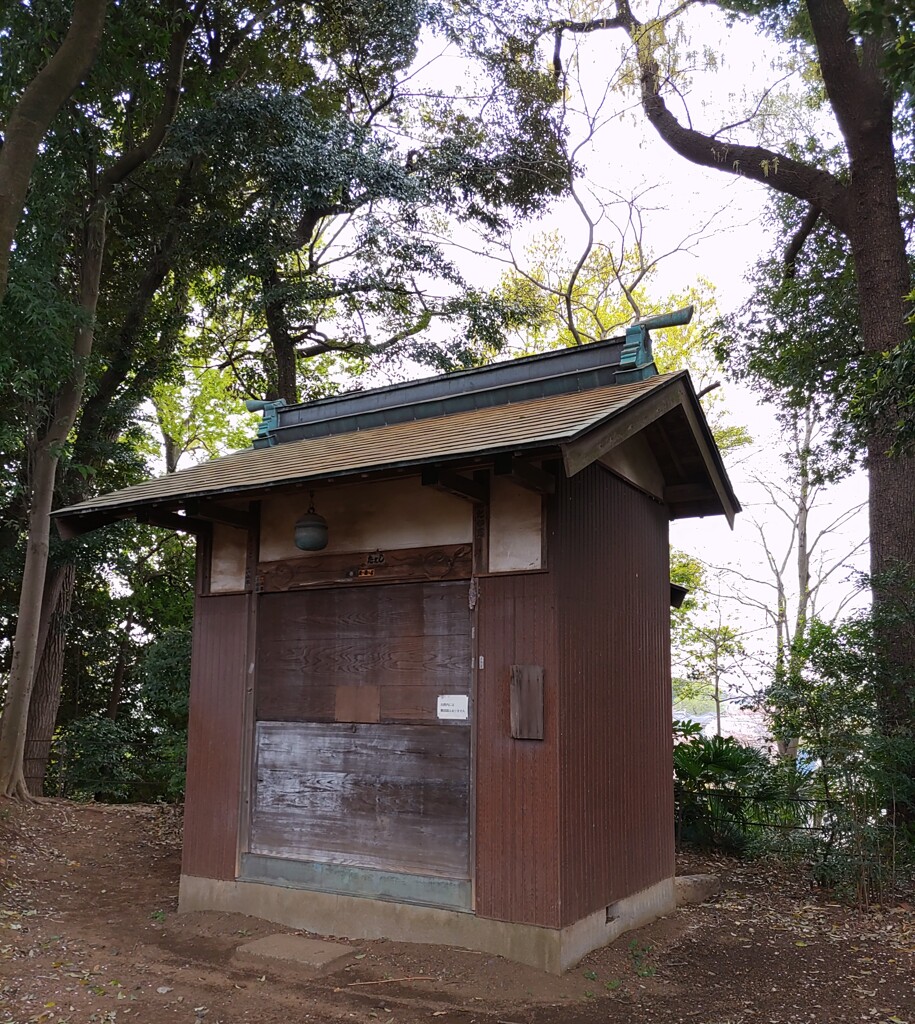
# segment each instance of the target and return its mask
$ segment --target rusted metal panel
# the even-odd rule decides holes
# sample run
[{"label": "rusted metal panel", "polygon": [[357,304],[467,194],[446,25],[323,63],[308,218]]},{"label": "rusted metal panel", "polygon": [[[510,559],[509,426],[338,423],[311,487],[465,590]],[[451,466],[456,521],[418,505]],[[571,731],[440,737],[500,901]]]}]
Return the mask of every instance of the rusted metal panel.
[{"label": "rusted metal panel", "polygon": [[[557,928],[560,920],[559,829],[559,722],[557,700],[557,639],[552,577],[546,572],[480,578],[477,605],[478,651],[477,686],[475,911],[482,917]],[[542,665],[544,685],[543,740],[536,743],[512,738],[510,690],[512,665]]]},{"label": "rusted metal panel", "polygon": [[182,871],[186,874],[215,879],[235,879],[236,868],[247,661],[247,619],[249,595],[198,596],[195,613],[189,717],[187,780]]},{"label": "rusted metal panel", "polygon": [[671,703],[669,648],[669,564],[667,508],[596,464],[561,484],[551,557],[555,580],[558,634],[561,641],[558,672],[561,706],[561,796],[562,925],[568,924],[674,874]]}]

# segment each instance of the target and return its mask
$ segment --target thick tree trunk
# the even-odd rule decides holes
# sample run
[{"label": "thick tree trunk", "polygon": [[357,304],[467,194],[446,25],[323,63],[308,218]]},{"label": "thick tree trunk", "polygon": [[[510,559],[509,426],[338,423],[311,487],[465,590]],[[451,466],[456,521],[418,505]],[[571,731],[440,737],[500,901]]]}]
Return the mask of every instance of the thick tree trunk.
[{"label": "thick tree trunk", "polygon": [[70,27],[56,53],[28,85],[10,115],[3,132],[4,139],[0,155],[0,301],[6,293],[10,253],[17,226],[23,210],[29,183],[40,144],[52,120],[93,63],[102,34],[107,0],[75,0]]},{"label": "thick tree trunk", "polygon": [[[866,139],[852,162],[853,229],[849,234],[855,266],[862,335],[866,352],[875,355],[891,351],[908,339],[907,298],[912,282],[898,200],[898,186],[892,142],[887,126],[876,138]],[[887,456],[891,440],[886,424],[877,424],[868,442],[868,460],[871,569],[876,610],[890,612],[894,599],[893,577],[915,581],[915,458]],[[885,727],[892,734],[912,728],[912,693],[915,688],[915,630],[893,629],[886,614],[878,620],[885,631],[884,644],[895,670],[893,679],[880,688],[881,712]]]},{"label": "thick tree trunk", "polygon": [[33,684],[36,654],[39,637],[43,588],[48,559],[50,515],[57,462],[56,448],[44,442],[38,449],[32,461],[32,494],[25,564],[20,596],[19,610],[6,698],[0,723],[0,794],[27,800],[29,795],[23,772],[23,761],[29,705]]},{"label": "thick tree trunk", "polygon": [[51,571],[56,580],[45,587],[45,593],[57,589],[57,597],[54,607],[50,612],[45,640],[30,702],[24,756],[24,779],[31,795],[41,796],[60,702],[67,627],[75,589],[75,566],[70,562]]},{"label": "thick tree trunk", "polygon": [[298,400],[297,372],[295,343],[290,330],[285,303],[281,294],[282,284],[276,266],[272,266],[261,276],[264,291],[265,315],[276,367],[276,379],[273,383],[274,397],[283,399],[290,404],[295,404]]}]

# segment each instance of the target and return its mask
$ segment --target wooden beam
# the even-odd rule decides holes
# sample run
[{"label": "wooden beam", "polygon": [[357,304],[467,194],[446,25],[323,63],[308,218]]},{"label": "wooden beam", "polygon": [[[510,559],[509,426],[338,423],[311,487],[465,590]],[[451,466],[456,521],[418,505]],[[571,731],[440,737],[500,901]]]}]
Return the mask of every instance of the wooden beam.
[{"label": "wooden beam", "polygon": [[708,477],[717,495],[730,527],[733,529],[735,516],[739,508],[734,506],[725,488],[712,447],[706,441],[696,410],[690,401],[686,400],[684,404],[684,409],[705,466]]},{"label": "wooden beam", "polygon": [[137,511],[136,518],[139,523],[198,534],[209,529],[209,522],[187,516],[180,516],[174,513],[165,511],[150,510],[148,511]]},{"label": "wooden beam", "polygon": [[251,517],[249,512],[231,508],[211,503],[196,501],[190,501],[185,505],[187,514],[196,518],[215,522],[247,531],[251,523]]},{"label": "wooden beam", "polygon": [[321,553],[259,564],[255,586],[258,592],[274,593],[309,588],[374,585],[394,582],[458,580],[470,578],[472,573],[472,546],[465,544],[419,548],[343,553]]},{"label": "wooden beam", "polygon": [[486,504],[489,499],[489,490],[487,482],[478,478],[472,479],[451,471],[432,466],[422,468],[421,479],[422,485],[431,487],[457,496],[476,504]]},{"label": "wooden beam", "polygon": [[494,459],[494,471],[495,475],[508,478],[517,485],[541,494],[554,494],[556,489],[556,480],[552,474],[538,467],[515,458],[510,455],[499,455]]},{"label": "wooden beam", "polygon": [[678,380],[609,418],[606,422],[586,432],[580,437],[562,446],[563,460],[568,477],[575,475],[610,450],[641,431],[671,410],[683,405],[687,400],[685,385]]},{"label": "wooden beam", "polygon": [[710,498],[715,500],[717,496],[713,487],[706,483],[687,483],[668,486],[663,489],[663,500],[668,504],[676,504],[687,502],[705,501]]},{"label": "wooden beam", "polygon": [[59,536],[66,541],[92,531],[111,522],[117,521],[116,517],[90,513],[70,516],[54,517]]}]

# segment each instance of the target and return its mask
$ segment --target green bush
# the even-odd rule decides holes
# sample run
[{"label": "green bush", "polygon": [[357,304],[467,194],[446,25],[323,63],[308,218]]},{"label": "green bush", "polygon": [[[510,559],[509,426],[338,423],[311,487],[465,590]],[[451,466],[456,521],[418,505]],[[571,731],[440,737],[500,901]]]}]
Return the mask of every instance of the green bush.
[{"label": "green bush", "polygon": [[780,735],[800,737],[801,753],[810,764],[810,791],[821,803],[811,818],[813,834],[796,840],[809,858],[816,882],[853,895],[863,905],[879,897],[915,867],[915,788],[913,784],[915,745],[911,720],[893,723],[886,714],[886,698],[898,684],[895,667],[882,646],[887,608],[878,614],[864,614],[837,625],[813,621],[802,640],[803,669],[797,678],[778,679],[768,695],[773,709],[773,723]]},{"label": "green bush", "polygon": [[58,731],[53,747],[46,790],[71,799],[94,799],[112,802],[149,801],[164,800],[176,803],[184,798],[187,746],[187,726],[191,639],[191,629],[171,627],[145,653],[137,699],[129,704],[129,711],[114,718],[93,714],[77,718]]},{"label": "green bush", "polygon": [[135,747],[134,723],[130,720],[117,720],[95,715],[90,715],[73,721],[59,731],[55,737],[49,769],[49,791],[70,799],[81,800],[96,799],[111,802],[121,802],[130,800],[135,786],[140,780],[140,765]]},{"label": "green bush", "polygon": [[674,746],[674,767],[677,840],[734,853],[744,853],[752,841],[751,824],[755,817],[754,807],[758,802],[778,799],[780,792],[774,767],[763,752],[728,737],[695,736]]}]

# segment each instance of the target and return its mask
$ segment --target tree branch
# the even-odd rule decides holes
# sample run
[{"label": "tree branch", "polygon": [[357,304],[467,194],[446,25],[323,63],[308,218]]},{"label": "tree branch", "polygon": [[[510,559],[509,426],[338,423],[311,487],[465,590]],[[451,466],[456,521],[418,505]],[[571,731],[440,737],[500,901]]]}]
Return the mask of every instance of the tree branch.
[{"label": "tree branch", "polygon": [[821,211],[816,206],[811,205],[797,230],[790,239],[786,247],[783,259],[783,276],[785,280],[793,280],[796,272],[796,261],[806,242],[812,233],[819,219]]},{"label": "tree branch", "polygon": [[[690,162],[753,180],[817,206],[841,230],[847,234],[850,224],[850,202],[847,190],[837,178],[828,172],[764,147],[729,143],[681,124],[668,107],[661,93],[663,83],[658,63],[643,24],[633,15],[628,0],[616,0],[617,16],[585,22],[556,22],[563,32],[588,32],[622,27],[633,42],[640,71],[642,108],[649,122],[667,145]],[[810,3],[836,4],[842,0],[810,0]]]},{"label": "tree branch", "polygon": [[24,206],[30,180],[40,143],[56,114],[76,88],[94,61],[102,35],[107,4],[105,0],[75,0],[69,29],[60,46],[51,59],[30,82],[10,114],[3,132],[4,139],[0,155],[0,301],[6,293],[10,251]]}]

